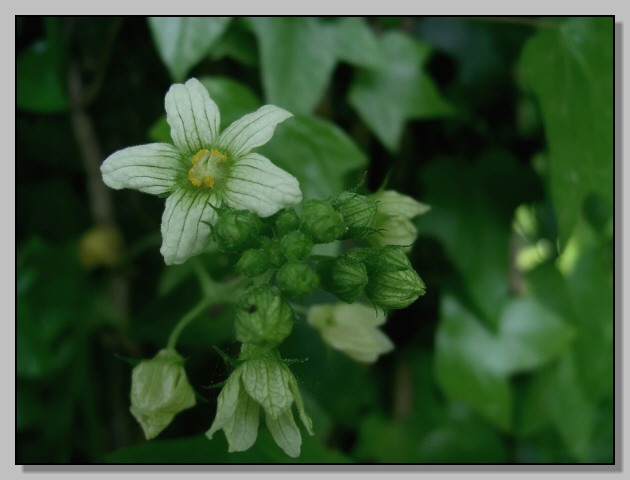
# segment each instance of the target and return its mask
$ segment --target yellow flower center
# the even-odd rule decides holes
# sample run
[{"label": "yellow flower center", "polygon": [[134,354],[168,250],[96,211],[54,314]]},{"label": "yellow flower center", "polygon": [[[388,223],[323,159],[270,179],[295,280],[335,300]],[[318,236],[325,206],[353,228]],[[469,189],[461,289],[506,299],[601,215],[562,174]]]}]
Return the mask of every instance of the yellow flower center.
[{"label": "yellow flower center", "polygon": [[221,152],[215,149],[210,150],[202,149],[193,156],[192,161],[192,167],[188,173],[188,178],[192,185],[203,188],[214,188],[216,181],[222,179],[225,174],[225,164],[227,161],[227,156]]}]

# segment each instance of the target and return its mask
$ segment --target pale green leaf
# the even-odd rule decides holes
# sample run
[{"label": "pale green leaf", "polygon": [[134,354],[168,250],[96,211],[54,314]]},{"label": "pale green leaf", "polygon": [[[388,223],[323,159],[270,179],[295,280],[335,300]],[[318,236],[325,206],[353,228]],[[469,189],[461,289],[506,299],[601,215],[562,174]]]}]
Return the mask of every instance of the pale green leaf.
[{"label": "pale green leaf", "polygon": [[230,23],[231,17],[149,17],[148,21],[159,55],[167,67],[174,81],[184,81],[189,71],[203,59],[215,41],[220,38]]},{"label": "pale green leaf", "polygon": [[580,214],[580,210],[585,199],[591,193],[598,194],[607,204],[608,208],[612,209],[613,199],[613,17],[601,18],[578,17],[569,19],[558,28],[541,31],[528,41],[523,51],[520,65],[527,85],[537,97],[542,113],[549,153],[549,175],[551,194],[559,224],[560,243],[563,248]]},{"label": "pale green leaf", "polygon": [[258,40],[262,73],[262,81],[265,93],[265,101],[285,108],[296,114],[310,114],[321,100],[331,77],[336,60],[335,33],[334,28],[313,17],[255,17],[248,20]]},{"label": "pale green leaf", "polygon": [[386,59],[382,67],[377,70],[359,71],[352,84],[348,99],[367,125],[390,151],[397,151],[405,123],[408,119],[436,118],[454,115],[455,110],[440,94],[433,81],[423,69],[430,53],[429,47],[400,33],[392,32],[382,36],[379,41],[381,55]]}]

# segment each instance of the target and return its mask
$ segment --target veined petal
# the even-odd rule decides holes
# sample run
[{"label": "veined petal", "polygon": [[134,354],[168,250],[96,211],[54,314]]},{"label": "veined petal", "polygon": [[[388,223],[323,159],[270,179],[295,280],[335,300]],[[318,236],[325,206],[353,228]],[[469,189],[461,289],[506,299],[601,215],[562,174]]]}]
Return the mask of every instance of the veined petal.
[{"label": "veined petal", "polygon": [[310,436],[313,435],[312,425],[312,421],[306,412],[299,388],[295,378],[291,373],[289,383],[289,387],[293,395],[295,402],[300,418]]},{"label": "veined petal", "polygon": [[205,435],[212,440],[214,433],[221,429],[226,425],[232,423],[237,409],[239,399],[241,370],[236,369],[229,377],[218,397],[217,410],[215,418],[210,428]]},{"label": "veined petal", "polygon": [[289,408],[294,400],[288,385],[289,378],[279,362],[261,359],[259,360],[251,360],[243,364],[243,370],[242,379],[244,387],[252,398],[262,406],[265,411],[267,417],[276,417]]},{"label": "veined petal", "polygon": [[378,201],[377,209],[378,213],[389,216],[390,215],[402,216],[410,219],[414,217],[425,213],[430,210],[430,206],[417,201],[413,198],[393,190],[386,190],[373,195],[374,200]]},{"label": "veined petal", "polygon": [[207,148],[212,145],[218,134],[220,119],[220,115],[217,105],[210,97],[206,88],[196,78],[192,78],[184,84],[173,84],[167,93],[165,99],[165,108],[167,115],[167,121],[171,128],[171,136],[176,146],[183,151],[189,154],[195,153],[203,148]]},{"label": "veined petal", "polygon": [[247,153],[257,146],[261,146],[269,141],[273,135],[276,125],[293,115],[289,112],[273,105],[265,105],[254,112],[244,116],[234,122],[220,135],[219,142],[219,146],[223,149],[227,150],[232,156],[236,158]]},{"label": "veined petal", "polygon": [[162,219],[161,229],[163,240],[160,251],[164,257],[166,265],[181,264],[191,257],[202,252],[206,247],[209,241],[210,233],[209,225],[214,223],[217,215],[213,207],[219,202],[216,197],[201,189],[194,191],[179,188],[166,201],[165,209]]},{"label": "veined petal", "polygon": [[111,188],[116,189],[129,188],[156,195],[168,192],[173,188],[177,174],[182,170],[179,153],[172,145],[161,143],[153,143],[144,145],[129,147],[111,154],[102,164],[100,168],[105,184]]},{"label": "veined petal", "polygon": [[295,422],[290,408],[282,412],[278,417],[273,418],[266,414],[266,424],[275,441],[282,449],[285,453],[291,457],[297,457],[300,455],[301,441],[301,434]]},{"label": "veined petal", "polygon": [[382,310],[360,303],[349,304],[339,303],[334,305],[333,312],[335,319],[335,324],[342,325],[347,325],[352,327],[359,326],[368,326],[375,327],[384,324],[386,320],[386,315]]},{"label": "veined petal", "polygon": [[377,224],[379,231],[368,238],[371,244],[379,247],[383,247],[387,245],[392,245],[407,246],[414,243],[418,234],[417,229],[413,223],[407,217],[401,216],[392,216],[388,217],[384,217],[383,221]]},{"label": "veined petal", "polygon": [[233,166],[225,185],[224,201],[231,207],[237,209],[245,209],[255,213],[262,217],[267,217],[282,209],[299,203],[302,199],[302,194],[297,179],[272,163],[268,159],[257,153],[250,153],[238,160],[237,164]]},{"label": "veined petal", "polygon": [[334,348],[339,350],[345,353],[352,358],[357,361],[368,363],[375,362],[378,356],[393,350],[394,346],[390,339],[381,331],[373,327],[368,327],[358,328],[347,325],[333,325],[321,332],[324,340]]},{"label": "veined petal", "polygon": [[257,437],[259,418],[259,405],[250,397],[245,389],[240,388],[237,403],[237,407],[234,412],[232,419],[223,426],[224,432],[229,445],[229,452],[240,451],[245,451],[253,445]]}]

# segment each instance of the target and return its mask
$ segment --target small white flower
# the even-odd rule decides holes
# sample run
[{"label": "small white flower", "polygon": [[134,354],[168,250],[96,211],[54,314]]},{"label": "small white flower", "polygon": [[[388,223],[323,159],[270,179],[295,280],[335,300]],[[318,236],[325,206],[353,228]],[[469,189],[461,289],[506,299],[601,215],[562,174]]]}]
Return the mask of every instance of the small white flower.
[{"label": "small white flower", "polygon": [[379,232],[371,236],[369,240],[371,244],[378,247],[382,247],[388,245],[397,245],[407,247],[413,243],[417,237],[417,229],[411,221],[414,217],[426,213],[431,207],[418,201],[409,196],[401,194],[393,190],[387,190],[375,193],[372,198],[377,201],[377,211],[375,227]]},{"label": "small white flower", "polygon": [[377,327],[383,324],[387,316],[381,311],[360,303],[350,304],[339,303],[337,304],[325,304],[312,306],[308,311],[307,320],[310,325],[319,331],[324,341],[333,347],[359,362],[372,363],[381,355],[393,350],[394,346],[390,339]]},{"label": "small white flower", "polygon": [[[293,418],[292,405],[294,400],[301,420],[309,434],[312,435],[312,422],[306,413],[296,380],[287,366],[273,352],[267,351],[259,357],[247,359],[233,371],[219,395],[216,416],[206,435],[210,440],[220,428],[224,431],[229,447],[230,452],[246,450],[252,446],[257,437],[259,418],[259,406],[265,411],[266,424],[275,441],[288,456],[298,457],[300,453],[301,441],[300,431]],[[244,349],[262,352],[258,347],[244,345]]]},{"label": "small white flower", "polygon": [[298,182],[292,175],[274,165],[266,158],[250,150],[269,142],[277,124],[293,115],[274,105],[266,105],[234,122],[224,132],[219,132],[220,112],[203,85],[194,77],[185,83],[172,85],[165,97],[165,108],[174,144],[156,143],[131,147],[115,152],[104,161],[101,170],[105,184],[114,189],[131,188],[155,195],[168,195],[161,225],[163,240],[161,251],[167,264],[179,264],[204,250],[210,239],[210,227],[218,217],[214,207],[224,203],[231,208],[249,210],[262,217],[267,217],[286,207],[300,203],[302,196]]}]

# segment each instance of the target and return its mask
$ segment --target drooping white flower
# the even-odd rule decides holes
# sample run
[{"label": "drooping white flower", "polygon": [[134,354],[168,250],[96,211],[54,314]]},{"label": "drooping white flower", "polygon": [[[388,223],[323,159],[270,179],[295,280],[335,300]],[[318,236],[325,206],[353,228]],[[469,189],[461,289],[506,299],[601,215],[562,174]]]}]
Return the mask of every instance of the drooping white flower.
[{"label": "drooping white flower", "polygon": [[411,221],[414,217],[426,213],[431,207],[418,201],[409,196],[401,194],[393,190],[386,190],[375,193],[372,197],[377,203],[377,212],[376,216],[375,227],[379,232],[369,237],[370,243],[375,246],[382,247],[388,245],[397,245],[407,247],[413,243],[417,237],[417,229]]},{"label": "drooping white flower", "polygon": [[165,97],[165,108],[174,144],[156,143],[125,148],[110,155],[101,166],[104,182],[113,189],[131,188],[155,195],[168,195],[161,226],[163,240],[161,248],[166,264],[179,264],[204,250],[210,239],[210,227],[218,217],[215,208],[224,203],[231,208],[249,210],[262,217],[267,217],[286,207],[300,203],[302,196],[297,179],[274,165],[271,161],[251,150],[270,141],[276,125],[293,115],[274,105],[266,105],[236,121],[219,133],[220,113],[205,87],[194,77],[185,83],[172,85]]},{"label": "drooping white flower", "polygon": [[260,407],[264,409],[266,424],[275,441],[288,456],[295,457],[300,455],[301,439],[300,431],[293,418],[292,407],[294,401],[300,418],[308,433],[312,435],[312,421],[305,411],[304,406],[295,377],[274,350],[268,350],[245,344],[240,359],[244,361],[232,372],[219,395],[216,416],[206,435],[210,440],[218,430],[223,430],[228,442],[230,452],[247,450],[253,445],[257,437]]},{"label": "drooping white flower", "polygon": [[367,363],[372,363],[381,355],[393,350],[394,346],[390,339],[377,327],[385,323],[386,315],[381,311],[360,303],[349,304],[340,303],[336,304],[325,304],[315,305],[310,308],[307,315],[307,320],[310,325],[319,331],[324,341],[334,348],[344,353],[356,361]]}]

